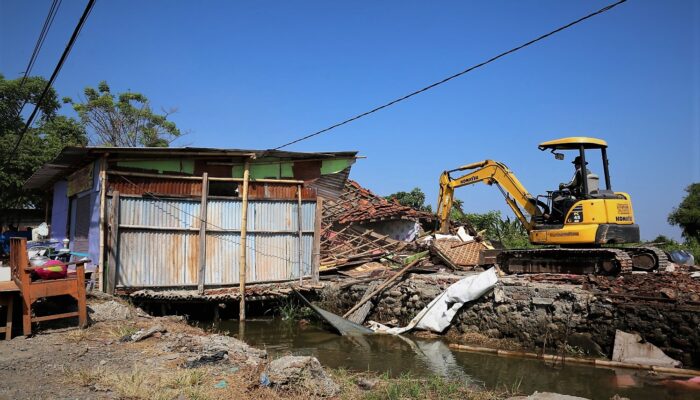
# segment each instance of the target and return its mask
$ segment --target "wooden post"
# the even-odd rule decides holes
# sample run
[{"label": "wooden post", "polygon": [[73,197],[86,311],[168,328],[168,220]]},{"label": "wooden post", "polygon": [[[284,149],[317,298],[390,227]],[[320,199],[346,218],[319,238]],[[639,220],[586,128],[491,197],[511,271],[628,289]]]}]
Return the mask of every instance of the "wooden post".
[{"label": "wooden post", "polygon": [[297,258],[299,274],[299,285],[302,286],[303,284],[303,247],[302,214],[302,186],[300,183],[297,187],[298,207],[297,211],[298,227],[297,225],[298,233],[298,247]]},{"label": "wooden post", "polygon": [[100,204],[99,213],[99,259],[97,260],[98,268],[95,272],[95,274],[102,273],[102,278],[97,275],[99,279],[98,286],[98,291],[104,291],[104,281],[105,279],[104,272],[107,268],[104,268],[106,261],[105,249],[106,233],[106,220],[105,216],[106,208],[106,190],[107,184],[106,163],[106,159],[103,157],[100,161],[100,195],[99,200]]},{"label": "wooden post", "polygon": [[81,263],[76,265],[76,271],[77,279],[75,283],[76,285],[76,298],[78,305],[79,328],[87,328],[87,311],[86,304],[85,281],[85,263]]},{"label": "wooden post", "polygon": [[5,328],[5,340],[11,340],[12,330],[13,317],[13,313],[14,293],[10,292],[7,297],[5,301],[6,310],[7,312]]},{"label": "wooden post", "polygon": [[208,175],[205,171],[202,176],[201,202],[200,205],[200,218],[199,241],[199,257],[198,290],[199,294],[203,294],[204,290],[206,267],[206,236],[208,192]]},{"label": "wooden post", "polygon": [[114,191],[112,195],[111,226],[109,257],[108,278],[105,287],[107,293],[113,294],[116,284],[117,273],[116,275],[118,253],[118,245],[119,227],[120,215],[119,217],[120,208],[119,191]]},{"label": "wooden post", "polygon": [[249,177],[250,161],[246,159],[244,166],[243,184],[242,203],[240,246],[239,273],[239,288],[240,292],[239,315],[239,320],[241,321],[245,320],[245,298],[246,266],[247,262],[246,251],[247,218],[248,200],[248,189]]},{"label": "wooden post", "polygon": [[317,197],[315,213],[314,234],[314,238],[312,254],[312,281],[315,285],[319,282],[320,258],[320,248],[322,224],[323,197]]}]

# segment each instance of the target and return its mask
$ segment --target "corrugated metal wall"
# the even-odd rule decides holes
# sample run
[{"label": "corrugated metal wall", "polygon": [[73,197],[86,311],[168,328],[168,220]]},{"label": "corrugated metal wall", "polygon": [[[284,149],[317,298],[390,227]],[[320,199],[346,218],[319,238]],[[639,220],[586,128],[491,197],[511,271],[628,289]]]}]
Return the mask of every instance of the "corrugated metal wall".
[{"label": "corrugated metal wall", "polygon": [[[198,284],[199,230],[200,202],[192,199],[155,199],[128,197],[120,197],[120,211],[117,270],[117,287],[157,287],[194,286]],[[298,252],[298,204],[294,201],[249,200],[248,210],[247,259],[247,283],[292,280],[299,278]],[[216,199],[207,203],[206,259],[205,286],[237,284],[239,280],[240,231],[241,225],[241,200]],[[302,206],[302,270],[305,277],[311,276],[312,252],[314,239],[315,201],[303,201]],[[111,210],[111,199],[108,199],[107,210]]]}]

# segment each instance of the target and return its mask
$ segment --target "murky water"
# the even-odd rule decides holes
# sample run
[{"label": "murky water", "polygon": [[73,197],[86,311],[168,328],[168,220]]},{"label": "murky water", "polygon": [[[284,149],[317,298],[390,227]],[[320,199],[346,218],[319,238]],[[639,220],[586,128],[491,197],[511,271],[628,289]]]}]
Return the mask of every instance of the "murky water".
[{"label": "murky water", "polygon": [[243,340],[254,346],[266,349],[272,357],[288,354],[316,356],[324,366],[361,371],[387,372],[393,376],[408,373],[418,376],[426,376],[436,374],[465,382],[483,385],[488,388],[518,388],[519,392],[529,394],[535,391],[547,391],[579,396],[591,399],[608,399],[616,394],[635,400],[678,399],[700,399],[700,391],[686,390],[676,383],[646,377],[644,372],[621,369],[616,370],[574,365],[561,368],[553,368],[538,360],[510,358],[452,350],[442,340],[429,340],[408,336],[371,335],[362,337],[342,337],[314,324],[302,326],[297,323],[273,319],[248,320],[242,327],[237,320],[221,321],[217,328]]}]

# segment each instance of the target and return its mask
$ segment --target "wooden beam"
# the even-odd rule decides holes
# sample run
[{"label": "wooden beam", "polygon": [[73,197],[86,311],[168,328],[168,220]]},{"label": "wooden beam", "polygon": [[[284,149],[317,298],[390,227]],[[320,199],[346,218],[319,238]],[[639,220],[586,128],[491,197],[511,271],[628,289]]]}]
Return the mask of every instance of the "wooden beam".
[{"label": "wooden beam", "polygon": [[99,213],[99,258],[97,262],[99,271],[97,271],[103,275],[99,278],[98,287],[98,291],[104,291],[104,275],[106,259],[107,259],[105,252],[106,232],[107,232],[105,215],[106,209],[106,190],[107,186],[106,163],[104,155],[100,162],[100,195],[99,200],[100,204]]},{"label": "wooden beam", "polygon": [[202,184],[200,208],[199,248],[199,256],[198,291],[200,295],[204,293],[205,276],[206,272],[206,233],[207,221],[208,173],[204,172],[202,176]]},{"label": "wooden beam", "polygon": [[116,285],[116,279],[117,275],[116,272],[118,261],[118,252],[119,224],[120,218],[119,214],[120,210],[120,205],[119,192],[114,190],[112,198],[111,223],[111,235],[110,240],[108,277],[105,288],[107,293],[112,294],[114,293],[114,289]]},{"label": "wooden beam", "polygon": [[320,254],[321,232],[323,201],[323,197],[317,197],[317,200],[315,212],[314,233],[314,238],[312,254],[312,283],[318,283],[320,278],[319,276],[320,266]]},{"label": "wooden beam", "polygon": [[425,256],[424,254],[423,257],[420,257],[404,267],[391,277],[386,280],[377,288],[369,294],[365,294],[363,298],[359,302],[343,315],[343,318],[348,318],[348,316],[358,309],[365,303],[373,298],[374,296],[382,291],[398,278],[414,266],[418,264]]},{"label": "wooden beam", "polygon": [[[186,180],[201,181],[202,177],[187,175],[178,175],[160,174],[136,172],[118,171],[113,170],[108,172],[108,174],[119,176],[125,176],[140,177],[155,178],[179,180]],[[304,182],[301,180],[279,179],[248,179],[250,182],[271,183],[299,184]],[[236,182],[245,182],[247,178],[217,177],[209,177],[208,179],[211,181]]]},{"label": "wooden beam", "polygon": [[247,262],[246,253],[247,214],[248,204],[248,183],[250,166],[250,162],[248,159],[244,165],[244,174],[242,194],[241,228],[240,243],[239,276],[239,288],[240,292],[239,313],[239,320],[241,321],[245,320],[245,290]]},{"label": "wooden beam", "polygon": [[302,186],[300,183],[297,187],[297,194],[298,200],[297,211],[297,215],[298,245],[297,260],[298,264],[299,274],[299,285],[302,286],[303,284],[303,250],[302,219]]}]

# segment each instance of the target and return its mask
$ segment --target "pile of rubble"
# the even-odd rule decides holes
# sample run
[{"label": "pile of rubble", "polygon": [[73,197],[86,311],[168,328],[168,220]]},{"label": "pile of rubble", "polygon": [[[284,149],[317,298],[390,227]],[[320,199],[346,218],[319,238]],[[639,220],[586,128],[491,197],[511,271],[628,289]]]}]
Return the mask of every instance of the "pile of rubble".
[{"label": "pile of rubble", "polygon": [[662,272],[654,274],[626,274],[615,277],[590,275],[585,277],[584,288],[602,292],[614,296],[627,297],[638,300],[673,301],[700,305],[700,279],[692,274],[684,271],[678,272]]},{"label": "pile of rubble", "polygon": [[[434,272],[442,269],[461,270],[470,270],[479,264],[482,251],[491,247],[472,229],[455,229],[451,235],[426,235],[423,228],[434,224],[435,216],[431,213],[414,209],[400,204],[394,199],[389,200],[373,193],[351,180],[347,180],[344,190],[338,198],[324,201],[323,208],[321,243],[321,272],[347,275],[357,278],[384,275],[376,271],[383,269],[377,267],[378,261],[387,267],[403,264],[412,255],[429,249],[432,256],[414,267],[412,271]],[[371,273],[366,266],[372,262]]]}]

